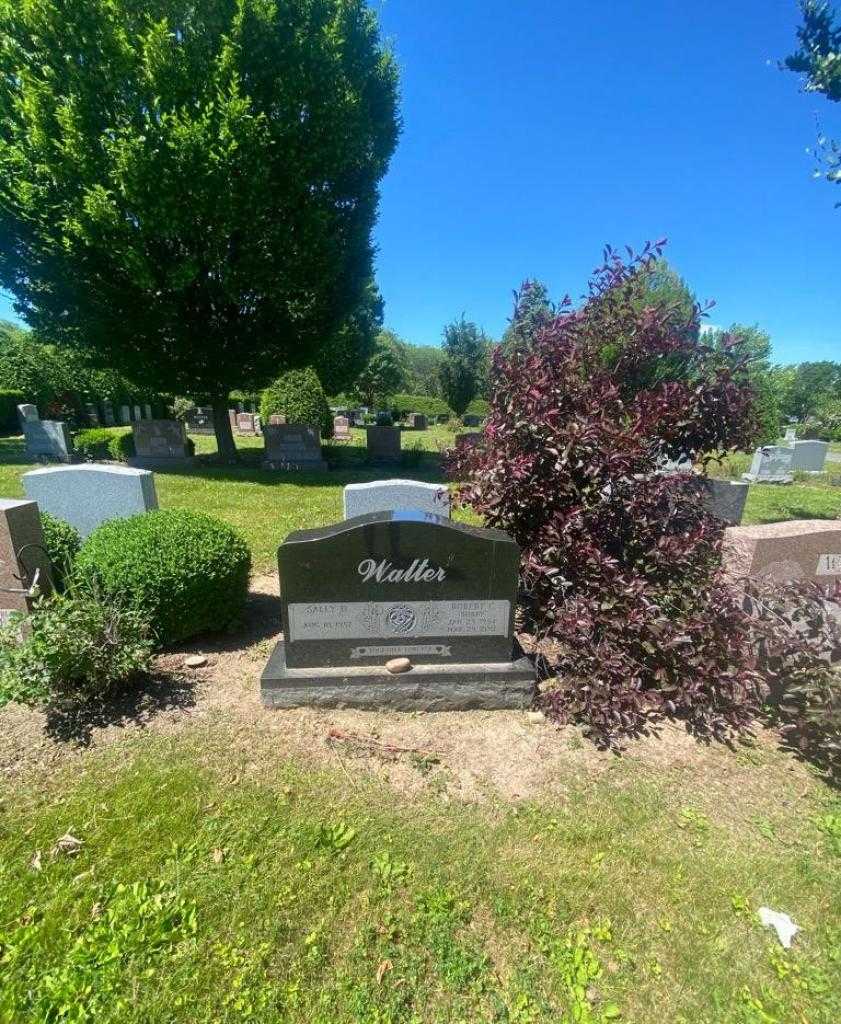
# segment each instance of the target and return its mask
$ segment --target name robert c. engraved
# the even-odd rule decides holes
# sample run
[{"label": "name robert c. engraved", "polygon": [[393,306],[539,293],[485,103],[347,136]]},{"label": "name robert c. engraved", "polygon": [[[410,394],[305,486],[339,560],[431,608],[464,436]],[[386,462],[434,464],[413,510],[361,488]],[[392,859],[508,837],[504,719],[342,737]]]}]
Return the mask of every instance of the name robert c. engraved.
[{"label": "name robert c. engraved", "polygon": [[418,582],[443,582],[446,578],[446,572],[443,568],[430,566],[428,559],[414,560],[406,569],[394,568],[392,563],[385,559],[378,562],[372,558],[362,559],[358,566],[358,572],[365,582],[371,581],[395,583]]}]

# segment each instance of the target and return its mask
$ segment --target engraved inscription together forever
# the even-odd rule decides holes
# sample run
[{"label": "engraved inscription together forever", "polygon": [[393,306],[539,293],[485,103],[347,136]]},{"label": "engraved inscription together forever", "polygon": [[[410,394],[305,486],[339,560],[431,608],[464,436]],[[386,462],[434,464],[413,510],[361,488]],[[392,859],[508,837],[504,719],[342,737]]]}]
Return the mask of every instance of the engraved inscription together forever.
[{"label": "engraved inscription together forever", "polygon": [[506,600],[443,600],[416,602],[360,602],[307,604],[291,602],[288,607],[289,641],[309,640],[382,639],[405,637],[448,637],[507,636],[512,604]]}]

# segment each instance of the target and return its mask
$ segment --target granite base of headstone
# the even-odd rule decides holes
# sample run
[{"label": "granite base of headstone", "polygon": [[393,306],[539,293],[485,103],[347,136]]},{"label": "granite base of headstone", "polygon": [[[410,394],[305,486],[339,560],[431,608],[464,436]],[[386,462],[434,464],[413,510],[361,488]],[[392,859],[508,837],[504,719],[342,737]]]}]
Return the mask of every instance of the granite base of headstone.
[{"label": "granite base of headstone", "polygon": [[263,432],[265,447],[263,464],[265,468],[283,471],[309,470],[314,471],[325,471],[328,467],[322,455],[320,429],[300,424],[277,424],[266,426]]},{"label": "granite base of headstone", "polygon": [[829,443],[818,440],[800,440],[794,442],[792,468],[796,471],[801,471],[813,473],[819,473],[824,472]]},{"label": "granite base of headstone", "polygon": [[822,584],[831,583],[841,578],[841,521],[821,520],[802,520],[777,523],[732,527],[725,530],[724,553],[724,564],[728,573],[738,578],[748,576],[783,581],[796,579],[810,581]]},{"label": "granite base of headstone", "polygon": [[794,451],[793,447],[779,446],[764,446],[755,451],[749,471],[743,475],[743,479],[757,483],[777,483],[786,484],[792,482]]},{"label": "granite base of headstone", "polygon": [[28,612],[37,594],[48,594],[51,590],[51,563],[44,546],[44,540],[38,505],[33,500],[0,499],[0,624],[5,624],[13,612]]},{"label": "granite base of headstone", "polygon": [[446,517],[450,516],[450,495],[447,487],[413,480],[390,479],[346,485],[343,493],[344,519],[376,512],[414,510]]},{"label": "granite base of headstone", "polygon": [[422,512],[373,513],[320,529],[294,532],[278,551],[283,635],[261,677],[262,700],[267,706],[282,708],[305,706],[439,710],[525,708],[531,704],[536,687],[533,663],[523,656],[513,635],[519,556],[517,543],[501,531],[477,529]]},{"label": "granite base of headstone", "polygon": [[104,521],[137,515],[158,507],[154,478],[151,471],[131,467],[88,464],[74,466],[53,467],[31,471],[23,475],[22,479],[26,495],[37,502],[40,509],[69,523],[85,538]]},{"label": "granite base of headstone", "polygon": [[367,457],[369,462],[380,464],[399,464],[402,458],[401,449],[401,432],[399,427],[378,425],[366,427],[366,437]]},{"label": "granite base of headstone", "polygon": [[746,481],[737,481],[703,477],[701,481],[705,492],[704,496],[705,506],[708,513],[730,526],[735,526],[741,524],[750,484]]},{"label": "granite base of headstone", "polygon": [[174,468],[190,466],[194,462],[184,423],[176,420],[138,420],[131,425],[136,455],[129,460],[130,466],[138,468]]},{"label": "granite base of headstone", "polygon": [[26,457],[32,461],[52,461],[66,463],[73,462],[74,449],[72,439],[68,425],[62,421],[38,420],[24,422],[23,429]]}]

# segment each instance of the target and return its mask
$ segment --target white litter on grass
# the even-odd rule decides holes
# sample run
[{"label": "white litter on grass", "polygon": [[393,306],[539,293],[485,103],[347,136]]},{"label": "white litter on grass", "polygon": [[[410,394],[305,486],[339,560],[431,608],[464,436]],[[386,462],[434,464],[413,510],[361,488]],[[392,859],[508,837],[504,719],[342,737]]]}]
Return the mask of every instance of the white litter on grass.
[{"label": "white litter on grass", "polygon": [[784,948],[790,948],[794,935],[802,929],[794,923],[787,914],[775,911],[765,907],[760,907],[758,913],[763,926],[774,928],[780,942]]}]

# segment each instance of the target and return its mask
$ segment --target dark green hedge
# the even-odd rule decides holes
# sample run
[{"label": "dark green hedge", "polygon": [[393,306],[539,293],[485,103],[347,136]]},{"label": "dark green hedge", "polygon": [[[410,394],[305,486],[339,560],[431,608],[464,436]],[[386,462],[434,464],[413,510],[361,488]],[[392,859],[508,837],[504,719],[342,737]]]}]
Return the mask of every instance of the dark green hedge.
[{"label": "dark green hedge", "polygon": [[439,398],[423,395],[395,394],[390,403],[398,418],[402,418],[411,413],[425,414],[430,420],[445,415],[449,417],[455,415],[445,401]]},{"label": "dark green hedge", "polygon": [[101,525],[88,537],[76,561],[76,571],[80,578],[98,587],[105,596],[137,608],[145,614],[160,646],[169,645],[201,633],[223,629],[239,614],[246,597],[251,558],[247,544],[232,527],[205,514],[184,509],[166,509],[153,511],[126,519],[112,520]]},{"label": "dark green hedge", "polygon": [[323,438],[333,437],[333,417],[324,391],[317,375],[312,368],[307,368],[289,371],[266,388],[262,395],[260,409],[262,424],[268,426],[270,416],[276,414],[285,415],[287,423],[308,425],[320,429]]},{"label": "dark green hedge", "polygon": [[78,454],[87,461],[111,460],[125,462],[136,453],[131,428],[119,431],[112,428],[91,428],[78,432],[74,437],[74,445]]},{"label": "dark green hedge", "polygon": [[20,434],[20,426],[17,411],[17,406],[27,402],[25,394],[20,390],[0,389],[0,434]]}]

